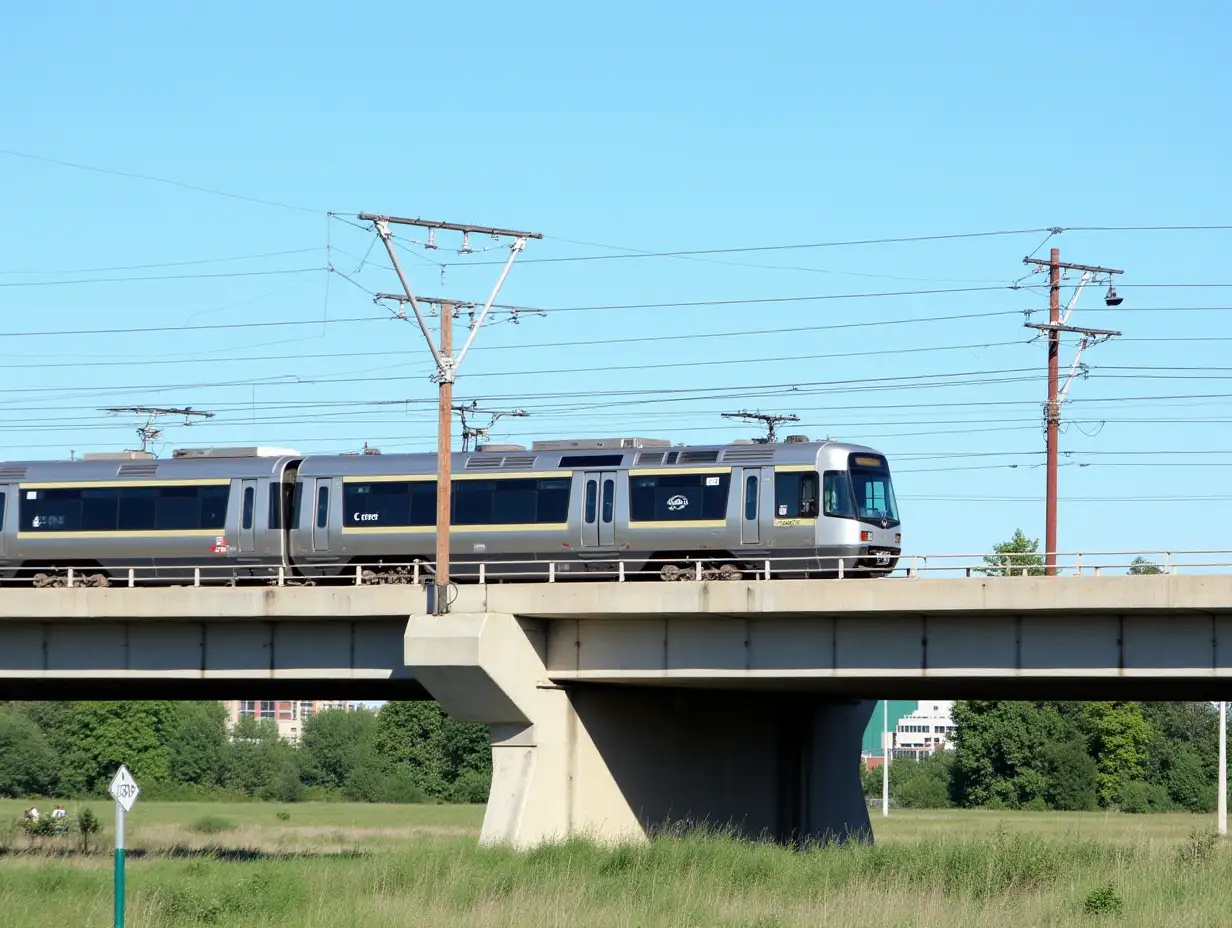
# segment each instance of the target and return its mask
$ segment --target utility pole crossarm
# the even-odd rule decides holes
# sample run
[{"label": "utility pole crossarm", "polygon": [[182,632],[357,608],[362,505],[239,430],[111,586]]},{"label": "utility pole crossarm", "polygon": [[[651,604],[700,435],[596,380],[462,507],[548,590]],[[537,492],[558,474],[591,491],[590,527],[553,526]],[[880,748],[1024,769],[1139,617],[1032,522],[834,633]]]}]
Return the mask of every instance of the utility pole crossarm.
[{"label": "utility pole crossarm", "polygon": [[1059,323],[1025,323],[1024,326],[1042,331],[1074,333],[1090,336],[1115,337],[1122,335],[1122,331],[1114,330],[1096,329],[1067,325]]},{"label": "utility pole crossarm", "polygon": [[[419,303],[438,306],[448,303],[459,310],[473,309],[477,304],[473,302],[448,298],[420,296],[416,298]],[[383,293],[377,292],[373,297],[374,301],[389,300],[405,303],[410,301],[406,295],[400,294]]]},{"label": "utility pole crossarm", "polygon": [[542,233],[529,232],[476,225],[427,220],[420,218],[407,218],[367,213],[362,213],[357,216],[361,221],[383,222],[393,224],[414,226],[429,229],[456,231],[471,234],[484,234],[505,237],[543,239]]},{"label": "utility pole crossarm", "polygon": [[1125,272],[1120,269],[1061,262],[1054,264],[1048,260],[1032,258],[1024,258],[1024,263],[1033,264],[1045,267],[1055,266],[1060,269],[1074,270],[1096,274],[1121,274]]}]

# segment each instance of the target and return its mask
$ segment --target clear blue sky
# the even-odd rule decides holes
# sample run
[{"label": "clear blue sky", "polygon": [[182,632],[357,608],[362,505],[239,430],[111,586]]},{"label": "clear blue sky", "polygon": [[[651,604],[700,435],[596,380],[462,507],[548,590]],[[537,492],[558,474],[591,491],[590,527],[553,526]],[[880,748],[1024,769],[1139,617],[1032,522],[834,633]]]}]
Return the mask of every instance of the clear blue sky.
[{"label": "clear blue sky", "polygon": [[[844,241],[1048,227],[1230,224],[1226,42],[1232,15],[1218,3],[1043,3],[1024,8],[993,5],[631,4],[591,9],[575,4],[217,4],[191,13],[159,4],[52,3],[10,12],[0,62],[0,148],[113,171],[149,175],[304,208],[286,209],[0,153],[0,455],[9,459],[131,447],[135,421],[99,414],[100,405],[191,405],[218,415],[188,430],[168,420],[166,445],[261,442],[318,451],[430,449],[435,434],[426,348],[411,325],[387,320],[365,292],[398,288],[372,233],[347,225],[363,210],[537,230],[525,259]],[[801,415],[792,431],[868,442],[891,455],[912,552],[982,551],[1017,528],[1042,536],[1044,351],[1016,312],[1047,309],[1045,292],[1006,289],[1045,236],[1034,234],[685,257],[518,263],[501,301],[551,309],[986,287],[963,293],[558,312],[484,328],[458,382],[459,398],[533,413],[499,423],[496,439],[634,434],[695,443],[750,435],[718,414],[745,406]],[[1124,268],[1121,311],[1103,312],[1102,288],[1088,288],[1073,321],[1126,333],[1086,353],[1091,375],[1073,385],[1063,440],[1061,549],[1218,547],[1227,543],[1232,323],[1232,287],[1149,287],[1142,284],[1232,284],[1228,232],[1066,232],[1052,239],[1067,260]],[[482,299],[503,251],[459,257],[454,236],[436,253],[407,246],[403,259],[420,294]],[[978,318],[821,330],[821,326],[1000,312]],[[132,327],[142,333],[21,336]],[[139,269],[135,267],[246,256],[243,260]]]}]

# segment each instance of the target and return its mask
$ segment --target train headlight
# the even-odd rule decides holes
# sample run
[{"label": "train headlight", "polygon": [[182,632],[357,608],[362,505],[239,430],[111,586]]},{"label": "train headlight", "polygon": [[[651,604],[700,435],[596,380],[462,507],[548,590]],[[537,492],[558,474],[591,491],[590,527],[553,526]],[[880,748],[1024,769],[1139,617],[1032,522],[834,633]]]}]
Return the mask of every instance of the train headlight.
[{"label": "train headlight", "polygon": [[860,536],[860,540],[863,542],[872,542],[872,531],[861,531]]},{"label": "train headlight", "polygon": [[901,543],[901,537],[902,539],[901,533],[896,533],[895,536],[895,543],[897,544]]}]

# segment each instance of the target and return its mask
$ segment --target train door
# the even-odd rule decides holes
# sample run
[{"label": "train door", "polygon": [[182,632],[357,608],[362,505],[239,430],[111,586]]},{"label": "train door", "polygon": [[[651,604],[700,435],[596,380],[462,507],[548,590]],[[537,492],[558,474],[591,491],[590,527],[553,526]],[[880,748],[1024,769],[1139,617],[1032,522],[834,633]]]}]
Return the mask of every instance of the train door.
[{"label": "train door", "polygon": [[763,467],[745,467],[740,469],[741,475],[741,545],[761,545],[761,522],[764,509],[762,496],[766,489],[774,487],[772,478],[763,479]]},{"label": "train door", "polygon": [[321,554],[329,553],[330,548],[330,540],[329,531],[331,496],[331,478],[316,478],[311,510],[313,549],[314,553]]},{"label": "train door", "polygon": [[238,538],[239,555],[241,559],[248,559],[256,556],[256,501],[257,479],[245,479],[240,481],[241,487],[240,498],[241,502],[240,521],[240,527]]},{"label": "train door", "polygon": [[616,471],[593,471],[584,473],[582,500],[582,543],[584,547],[610,547],[614,545],[614,517],[616,486]]}]

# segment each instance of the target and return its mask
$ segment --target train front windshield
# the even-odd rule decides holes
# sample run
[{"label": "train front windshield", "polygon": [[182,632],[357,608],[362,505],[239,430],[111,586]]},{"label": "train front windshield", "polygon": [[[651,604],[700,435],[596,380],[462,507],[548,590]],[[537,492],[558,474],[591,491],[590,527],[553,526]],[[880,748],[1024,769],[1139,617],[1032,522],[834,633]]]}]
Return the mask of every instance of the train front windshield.
[{"label": "train front windshield", "polygon": [[899,525],[900,519],[888,466],[884,458],[867,455],[854,454],[849,457],[849,474],[859,520],[879,523],[884,519],[891,525]]}]

